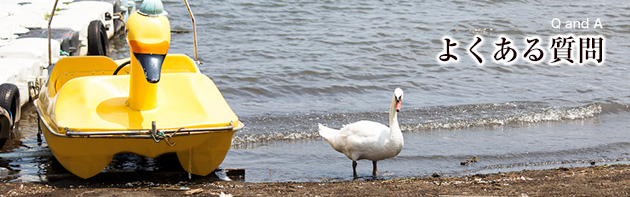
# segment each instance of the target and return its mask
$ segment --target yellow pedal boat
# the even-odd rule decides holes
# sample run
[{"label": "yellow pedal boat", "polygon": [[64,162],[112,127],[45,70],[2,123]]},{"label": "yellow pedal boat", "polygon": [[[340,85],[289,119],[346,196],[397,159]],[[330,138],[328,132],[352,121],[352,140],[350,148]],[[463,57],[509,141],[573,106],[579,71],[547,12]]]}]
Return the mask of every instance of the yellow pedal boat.
[{"label": "yellow pedal boat", "polygon": [[[131,54],[129,67],[121,67],[125,60],[116,61],[103,56],[67,57],[59,60],[52,69],[47,82],[40,92],[38,99],[34,101],[39,117],[39,125],[50,149],[58,161],[68,170],[79,177],[88,178],[100,173],[111,161],[115,154],[129,152],[153,158],[165,153],[176,153],[183,168],[190,173],[205,176],[214,171],[222,162],[230,148],[233,134],[244,126],[231,109],[214,83],[206,76],[200,73],[196,63],[187,55],[167,54],[170,41],[170,25],[168,19],[162,12],[162,3],[154,0],[145,0],[140,10],[129,17],[126,28],[127,38]],[[122,73],[115,76],[114,72]]]}]

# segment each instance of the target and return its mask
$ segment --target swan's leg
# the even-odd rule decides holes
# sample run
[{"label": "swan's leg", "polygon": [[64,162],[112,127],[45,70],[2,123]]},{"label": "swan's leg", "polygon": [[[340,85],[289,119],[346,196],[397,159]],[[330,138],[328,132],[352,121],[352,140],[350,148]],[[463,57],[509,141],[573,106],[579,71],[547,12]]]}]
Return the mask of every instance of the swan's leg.
[{"label": "swan's leg", "polygon": [[357,179],[358,176],[357,175],[356,169],[357,163],[358,162],[354,161],[352,162],[353,170],[353,178],[356,179]]},{"label": "swan's leg", "polygon": [[372,161],[373,165],[373,176],[376,177],[377,175],[377,170],[378,172],[377,167],[377,161]]}]

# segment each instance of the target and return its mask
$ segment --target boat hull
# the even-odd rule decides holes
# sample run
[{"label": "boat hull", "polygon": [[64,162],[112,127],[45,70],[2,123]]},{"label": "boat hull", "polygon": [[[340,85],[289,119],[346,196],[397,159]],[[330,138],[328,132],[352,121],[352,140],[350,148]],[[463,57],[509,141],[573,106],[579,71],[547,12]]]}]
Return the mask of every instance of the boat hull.
[{"label": "boat hull", "polygon": [[[39,123],[45,138],[54,156],[67,170],[76,175],[83,178],[89,178],[98,174],[109,164],[115,154],[128,152],[138,154],[147,157],[154,158],[165,153],[176,153],[182,167],[188,172],[196,175],[205,176],[212,172],[221,164],[230,148],[232,138],[235,132],[234,130],[219,131],[203,134],[195,134],[172,137],[169,142],[163,141],[156,143],[153,138],[149,136],[133,138],[115,137],[73,137],[58,135],[56,131],[51,131],[45,120],[41,120]],[[170,142],[174,146],[169,146]]]},{"label": "boat hull", "polygon": [[130,86],[128,70],[122,69],[120,75],[111,75],[119,64],[108,58],[95,56],[87,57],[68,57],[61,60],[54,66],[46,87],[42,88],[39,98],[34,103],[38,114],[40,127],[50,149],[59,162],[69,171],[82,178],[89,178],[101,172],[111,161],[114,155],[120,153],[134,153],[147,157],[153,158],[166,153],[176,153],[182,168],[193,174],[204,176],[215,170],[224,159],[230,147],[234,133],[244,126],[238,119],[214,84],[207,76],[200,74],[197,67],[191,59],[183,55],[167,55],[162,70],[164,74],[158,87],[158,106],[155,110],[142,111],[132,110],[127,104]]}]

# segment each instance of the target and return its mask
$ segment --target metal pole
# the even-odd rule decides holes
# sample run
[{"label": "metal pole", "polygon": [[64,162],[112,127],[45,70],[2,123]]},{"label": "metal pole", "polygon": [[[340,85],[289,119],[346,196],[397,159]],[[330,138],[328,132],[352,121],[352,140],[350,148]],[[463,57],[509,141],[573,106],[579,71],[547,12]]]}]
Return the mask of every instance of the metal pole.
[{"label": "metal pole", "polygon": [[196,29],[196,25],[194,16],[189,5],[188,0],[184,0],[186,6],[189,14],[191,18],[193,27],[194,46],[194,54],[196,63],[199,63],[197,49],[197,42]]},{"label": "metal pole", "polygon": [[48,52],[49,68],[52,64],[52,57],[51,40],[51,23],[55,14],[55,13],[57,6],[58,0],[55,0],[55,1],[52,12],[49,18],[48,25]]}]

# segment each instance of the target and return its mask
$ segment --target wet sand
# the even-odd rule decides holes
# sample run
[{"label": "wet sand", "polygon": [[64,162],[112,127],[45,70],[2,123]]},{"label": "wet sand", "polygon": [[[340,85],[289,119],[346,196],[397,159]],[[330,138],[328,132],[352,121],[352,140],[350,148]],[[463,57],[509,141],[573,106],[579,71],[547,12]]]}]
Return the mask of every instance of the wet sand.
[{"label": "wet sand", "polygon": [[563,168],[490,174],[481,174],[463,177],[424,177],[387,180],[371,180],[307,182],[271,183],[250,183],[235,181],[220,181],[168,184],[163,185],[149,182],[137,182],[122,184],[112,184],[105,182],[98,184],[91,183],[86,185],[80,185],[75,182],[59,181],[44,183],[5,183],[0,186],[0,193],[7,196],[22,195],[30,196],[34,195],[61,196],[182,196],[186,195],[205,196],[217,196],[222,194],[238,196],[362,196],[392,196],[447,195],[471,195],[530,196],[630,196],[630,165],[614,165],[612,166],[598,166],[574,168]]}]

